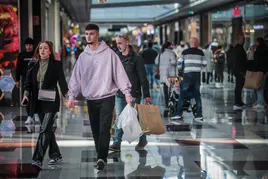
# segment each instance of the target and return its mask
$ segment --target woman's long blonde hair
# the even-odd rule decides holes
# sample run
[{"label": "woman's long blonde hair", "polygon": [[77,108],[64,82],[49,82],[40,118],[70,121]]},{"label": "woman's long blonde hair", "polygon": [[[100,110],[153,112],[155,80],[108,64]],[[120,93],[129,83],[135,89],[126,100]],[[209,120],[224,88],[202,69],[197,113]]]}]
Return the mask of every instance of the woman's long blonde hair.
[{"label": "woman's long blonde hair", "polygon": [[42,43],[46,43],[49,47],[51,53],[49,59],[55,59],[54,55],[53,51],[54,53],[53,48],[53,43],[50,41],[41,41],[36,48],[35,52],[33,56],[32,60],[36,60],[36,62],[38,62],[40,58],[39,49],[39,48]]}]

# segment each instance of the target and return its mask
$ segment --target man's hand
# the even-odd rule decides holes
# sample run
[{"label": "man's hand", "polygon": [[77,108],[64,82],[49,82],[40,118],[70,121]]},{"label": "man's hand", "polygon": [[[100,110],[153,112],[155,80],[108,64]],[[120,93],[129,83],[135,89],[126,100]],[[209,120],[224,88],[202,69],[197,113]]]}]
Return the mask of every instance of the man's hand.
[{"label": "man's hand", "polygon": [[151,102],[150,97],[146,97],[148,98],[144,98],[144,100],[145,104],[149,104]]},{"label": "man's hand", "polygon": [[72,99],[68,99],[66,102],[66,106],[69,108],[74,108],[75,106],[75,101]]},{"label": "man's hand", "polygon": [[20,82],[18,80],[15,84],[18,89],[20,86]]},{"label": "man's hand", "polygon": [[125,98],[127,103],[131,105],[132,105],[132,103],[134,100],[135,99],[131,96],[128,96]]}]

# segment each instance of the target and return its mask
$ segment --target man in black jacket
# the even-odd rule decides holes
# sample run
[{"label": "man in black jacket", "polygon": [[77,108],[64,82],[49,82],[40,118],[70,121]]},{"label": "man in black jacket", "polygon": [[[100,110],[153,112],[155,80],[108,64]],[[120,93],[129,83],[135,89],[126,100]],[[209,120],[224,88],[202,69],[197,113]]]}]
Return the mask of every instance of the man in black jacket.
[{"label": "man in black jacket", "polygon": [[[19,89],[20,85],[21,85],[21,89],[23,89],[26,77],[28,67],[28,63],[31,61],[34,54],[34,40],[31,38],[27,38],[24,43],[25,45],[25,50],[19,53],[16,71],[16,85]],[[27,113],[28,117],[25,123],[26,125],[29,124],[33,123],[32,115],[30,111],[30,106],[29,104],[26,108]],[[36,116],[36,120],[39,121],[39,118],[38,120]],[[21,84],[20,83],[21,80]],[[23,95],[23,92],[22,93]]]},{"label": "man in black jacket", "polygon": [[[129,45],[129,38],[127,34],[122,34],[124,35],[118,35],[116,39],[117,46],[119,51],[118,55],[120,58],[130,81],[132,86],[131,90],[131,94],[135,99],[135,103],[139,104],[141,99],[141,86],[143,90],[143,95],[145,103],[149,103],[150,101],[150,95],[148,81],[146,77],[146,74],[144,66],[144,61],[141,56],[140,56],[133,51],[132,46]],[[116,129],[115,134],[113,138],[114,143],[113,144],[109,149],[113,151],[120,151],[121,149],[121,143],[122,139],[123,131],[122,129]],[[119,115],[127,104],[121,91],[119,91],[116,97],[116,105],[117,115]],[[135,150],[143,150],[144,148],[147,144],[146,136],[144,134],[142,137],[141,135],[139,142],[135,148]]]},{"label": "man in black jacket", "polygon": [[239,34],[237,37],[237,43],[235,47],[232,52],[233,57],[234,61],[233,71],[236,78],[235,95],[235,101],[234,110],[242,110],[245,105],[242,101],[242,91],[244,84],[245,80],[245,76],[247,67],[247,56],[246,51],[245,51],[243,46],[245,42],[245,38],[243,34]]},{"label": "man in black jacket", "polygon": [[153,88],[153,86],[155,79],[154,75],[155,69],[155,60],[158,54],[152,47],[153,47],[153,43],[154,42],[150,41],[148,43],[148,48],[146,49],[142,52],[141,51],[141,56],[143,57],[145,64],[145,68],[147,76],[147,78],[150,83],[150,88]]}]

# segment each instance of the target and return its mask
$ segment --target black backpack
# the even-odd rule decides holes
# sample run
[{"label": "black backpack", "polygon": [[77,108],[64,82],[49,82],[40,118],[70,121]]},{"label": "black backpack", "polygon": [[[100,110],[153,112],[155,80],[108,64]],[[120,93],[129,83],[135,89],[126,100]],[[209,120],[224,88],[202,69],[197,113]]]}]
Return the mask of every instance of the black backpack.
[{"label": "black backpack", "polygon": [[218,54],[217,61],[220,65],[221,64],[225,62],[225,54],[221,52],[222,53]]}]

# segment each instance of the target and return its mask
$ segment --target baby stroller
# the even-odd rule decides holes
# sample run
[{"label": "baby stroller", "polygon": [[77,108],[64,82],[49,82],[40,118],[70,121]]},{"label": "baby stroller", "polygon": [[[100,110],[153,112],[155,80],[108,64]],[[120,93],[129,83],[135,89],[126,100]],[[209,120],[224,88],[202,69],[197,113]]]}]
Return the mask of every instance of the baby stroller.
[{"label": "baby stroller", "polygon": [[[182,81],[182,77],[169,77],[168,79],[169,87],[169,91],[168,110],[168,117],[172,117],[176,115],[177,111],[177,107],[179,98],[180,89],[180,85]],[[194,116],[196,116],[196,106],[192,101],[193,97],[192,88],[190,88],[185,96],[183,104],[183,111],[192,112],[193,112]]]}]

